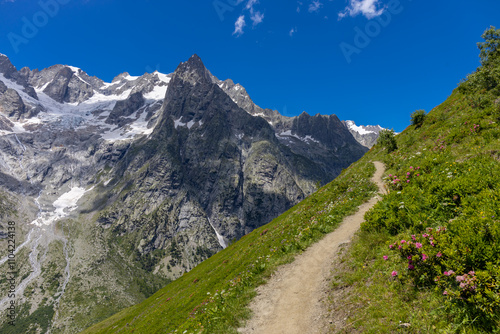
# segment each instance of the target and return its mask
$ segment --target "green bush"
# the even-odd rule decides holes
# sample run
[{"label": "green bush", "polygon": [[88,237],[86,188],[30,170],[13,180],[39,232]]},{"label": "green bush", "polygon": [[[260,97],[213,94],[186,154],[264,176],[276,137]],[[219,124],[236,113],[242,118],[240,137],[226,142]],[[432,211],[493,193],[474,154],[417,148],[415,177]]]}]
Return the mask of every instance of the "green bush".
[{"label": "green bush", "polygon": [[497,96],[500,95],[500,30],[492,26],[481,35],[485,42],[478,43],[478,48],[480,49],[481,67],[477,69],[477,71],[467,76],[467,79],[461,83],[459,87],[461,92],[476,92],[482,90],[492,91],[493,94]]},{"label": "green bush", "polygon": [[377,143],[386,149],[388,153],[390,153],[396,150],[397,150],[397,143],[395,137],[395,133],[393,129],[389,130],[385,129],[380,131]]},{"label": "green bush", "polygon": [[418,127],[416,128],[421,127],[424,121],[426,116],[426,112],[423,110],[417,110],[411,114],[411,125]]}]

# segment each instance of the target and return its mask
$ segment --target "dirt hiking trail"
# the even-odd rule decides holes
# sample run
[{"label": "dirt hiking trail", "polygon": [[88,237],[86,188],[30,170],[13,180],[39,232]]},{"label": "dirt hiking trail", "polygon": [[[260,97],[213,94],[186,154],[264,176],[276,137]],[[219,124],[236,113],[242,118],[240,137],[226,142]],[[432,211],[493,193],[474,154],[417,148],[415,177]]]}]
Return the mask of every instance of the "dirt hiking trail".
[{"label": "dirt hiking trail", "polygon": [[[257,295],[250,304],[253,315],[244,328],[237,329],[239,333],[248,334],[301,334],[324,333],[328,332],[328,323],[323,315],[327,313],[324,299],[328,297],[328,281],[331,276],[332,264],[336,257],[339,245],[349,242],[364,220],[364,214],[380,200],[380,196],[375,196],[366,203],[361,205],[356,213],[345,218],[339,227],[333,232],[325,236],[322,240],[311,246],[303,253],[295,258],[294,262],[279,267],[265,285],[260,286],[257,290]],[[376,171],[372,179],[377,185],[381,194],[386,193],[381,179],[386,167],[380,162],[374,162]]]}]

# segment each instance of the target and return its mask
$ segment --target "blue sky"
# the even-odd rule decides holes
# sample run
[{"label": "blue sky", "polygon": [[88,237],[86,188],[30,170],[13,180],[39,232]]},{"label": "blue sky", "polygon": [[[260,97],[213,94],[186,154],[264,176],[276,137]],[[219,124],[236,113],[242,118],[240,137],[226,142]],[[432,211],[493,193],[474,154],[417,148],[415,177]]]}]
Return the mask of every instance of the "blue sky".
[{"label": "blue sky", "polygon": [[339,115],[339,119],[352,120],[359,124],[378,124],[401,132],[409,123],[410,115],[416,109],[430,110],[447,98],[459,81],[479,65],[476,43],[485,29],[491,25],[500,26],[500,0],[456,0],[452,1],[408,0],[223,0],[189,1],[151,0],[138,1],[124,0],[0,0],[0,52],[6,54],[18,69],[25,66],[41,69],[58,63],[76,66],[107,81],[125,71],[135,76],[156,70],[165,73],[173,72],[179,63],[197,52],[210,71],[220,79],[230,78],[244,86],[257,104],[264,108],[276,109],[289,117],[303,112]]}]

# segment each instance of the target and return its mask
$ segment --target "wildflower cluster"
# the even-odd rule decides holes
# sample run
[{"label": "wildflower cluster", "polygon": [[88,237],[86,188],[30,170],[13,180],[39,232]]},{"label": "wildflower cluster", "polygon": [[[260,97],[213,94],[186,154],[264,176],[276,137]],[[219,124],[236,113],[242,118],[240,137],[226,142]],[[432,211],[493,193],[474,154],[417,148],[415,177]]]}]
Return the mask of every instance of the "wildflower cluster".
[{"label": "wildflower cluster", "polygon": [[446,140],[442,138],[438,138],[435,143],[434,150],[435,151],[441,151],[446,149],[447,145]]},{"label": "wildflower cluster", "polygon": [[389,245],[389,249],[399,254],[400,258],[404,260],[407,264],[406,269],[407,276],[417,285],[432,285],[435,277],[441,274],[442,261],[444,260],[443,255],[438,246],[442,238],[441,235],[446,231],[446,227],[440,227],[436,229],[427,228],[427,232],[420,235],[411,235],[408,241],[404,239],[399,240]]},{"label": "wildflower cluster", "polygon": [[470,132],[471,134],[475,134],[479,132],[480,130],[480,125],[476,124],[473,124],[473,127],[470,128]]},{"label": "wildflower cluster", "polygon": [[404,176],[392,175],[394,174],[389,174],[389,187],[394,190],[400,190],[402,189],[404,184],[407,184],[411,182],[411,180],[417,177],[420,177],[421,175],[420,167],[416,167],[410,166],[408,170],[404,172]]},{"label": "wildflower cluster", "polygon": [[427,228],[424,233],[398,239],[389,245],[389,250],[399,255],[398,260],[386,255],[383,256],[384,261],[388,261],[392,271],[391,276],[396,277],[401,281],[408,281],[415,286],[421,286],[434,287],[446,300],[448,307],[457,307],[468,310],[469,314],[475,316],[482,324],[491,324],[497,316],[500,309],[500,271],[498,266],[489,265],[487,269],[474,269],[473,265],[477,260],[467,261],[472,252],[470,248],[464,245],[460,248],[469,256],[462,257],[456,247],[456,237],[445,227],[439,227],[435,229]]}]

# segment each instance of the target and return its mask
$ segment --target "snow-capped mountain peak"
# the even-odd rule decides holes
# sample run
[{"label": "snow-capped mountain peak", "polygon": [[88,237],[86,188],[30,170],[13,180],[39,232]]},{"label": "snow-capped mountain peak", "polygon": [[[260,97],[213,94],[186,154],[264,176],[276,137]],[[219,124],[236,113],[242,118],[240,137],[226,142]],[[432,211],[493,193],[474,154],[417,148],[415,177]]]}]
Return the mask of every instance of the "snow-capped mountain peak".
[{"label": "snow-capped mountain peak", "polygon": [[354,131],[361,135],[364,135],[372,133],[377,133],[374,131],[367,130],[367,127],[361,126],[357,126],[354,121],[352,121],[348,120],[347,122],[346,120],[346,124],[350,130]]},{"label": "snow-capped mountain peak", "polygon": [[380,130],[385,129],[378,125],[357,126],[353,120],[349,120],[347,121],[343,121],[344,124],[348,129],[357,141],[364,146],[370,148],[375,144],[378,138]]}]

